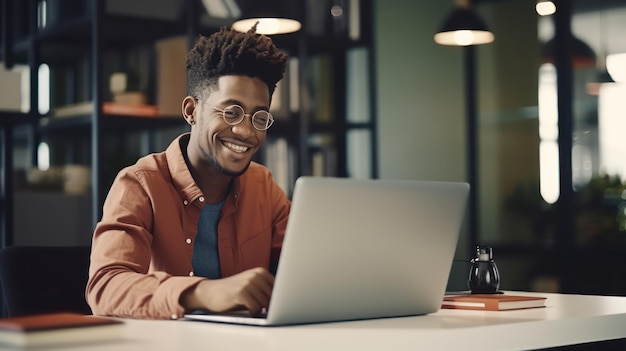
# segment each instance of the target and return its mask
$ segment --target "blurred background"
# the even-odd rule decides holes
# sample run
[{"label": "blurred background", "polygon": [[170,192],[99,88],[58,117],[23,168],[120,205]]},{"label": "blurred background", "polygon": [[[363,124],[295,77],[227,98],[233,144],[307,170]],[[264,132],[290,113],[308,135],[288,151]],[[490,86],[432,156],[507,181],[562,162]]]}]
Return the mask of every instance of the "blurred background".
[{"label": "blurred background", "polygon": [[[2,246],[32,244],[55,245],[88,245],[106,193],[117,171],[145,154],[163,150],[174,137],[188,128],[180,116],[180,103],[185,94],[185,54],[199,34],[208,35],[238,19],[263,16],[292,18],[302,26],[294,32],[268,35],[290,56],[289,67],[273,98],[272,111],[277,120],[257,161],[267,165],[288,195],[298,175],[470,182],[472,198],[452,269],[451,286],[464,289],[468,265],[478,243],[491,246],[501,274],[501,289],[625,295],[626,207],[626,143],[622,142],[626,127],[626,36],[626,0],[566,0],[547,3],[531,0],[420,1],[344,0],[251,1],[223,0],[101,0],[1,0],[0,103],[2,187],[1,212]],[[485,44],[439,45],[433,38],[457,9],[471,11],[494,37]]]}]

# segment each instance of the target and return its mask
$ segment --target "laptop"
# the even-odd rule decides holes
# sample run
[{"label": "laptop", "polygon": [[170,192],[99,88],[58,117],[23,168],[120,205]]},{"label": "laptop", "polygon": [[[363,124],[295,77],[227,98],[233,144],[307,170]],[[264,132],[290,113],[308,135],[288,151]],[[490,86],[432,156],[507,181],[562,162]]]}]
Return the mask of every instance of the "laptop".
[{"label": "laptop", "polygon": [[295,184],[291,209],[270,302],[266,315],[260,317],[242,313],[215,314],[201,311],[186,314],[184,319],[191,320],[270,326],[356,320],[429,314],[440,310],[467,204],[469,184],[460,182],[443,182],[322,177],[300,177]]}]

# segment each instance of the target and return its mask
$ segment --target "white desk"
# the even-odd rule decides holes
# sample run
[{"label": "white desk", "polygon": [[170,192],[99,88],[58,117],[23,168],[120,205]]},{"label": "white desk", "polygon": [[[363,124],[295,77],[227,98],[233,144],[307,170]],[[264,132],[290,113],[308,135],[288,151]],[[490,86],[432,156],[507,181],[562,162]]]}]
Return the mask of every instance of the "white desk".
[{"label": "white desk", "polygon": [[[540,294],[547,297],[546,308],[496,312],[480,311],[442,310],[436,313],[424,316],[279,327],[258,327],[230,325],[180,320],[175,321],[126,320],[125,340],[99,345],[80,345],[72,349],[129,351],[146,350],[244,350],[248,351],[279,350],[442,350],[484,351],[489,350],[527,350],[622,338],[626,338],[626,297]],[[515,292],[521,294],[534,295],[530,293]]]}]

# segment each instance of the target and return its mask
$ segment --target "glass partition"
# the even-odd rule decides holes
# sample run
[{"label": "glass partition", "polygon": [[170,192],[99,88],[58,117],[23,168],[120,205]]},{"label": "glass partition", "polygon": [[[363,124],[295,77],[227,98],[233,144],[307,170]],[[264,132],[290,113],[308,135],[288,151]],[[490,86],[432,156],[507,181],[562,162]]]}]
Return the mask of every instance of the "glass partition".
[{"label": "glass partition", "polygon": [[[477,47],[477,87],[479,115],[478,129],[479,207],[479,241],[492,245],[503,277],[503,286],[510,289],[545,290],[579,293],[626,294],[626,282],[613,278],[622,275],[618,268],[624,265],[622,252],[626,247],[626,144],[623,140],[626,133],[626,83],[622,74],[626,68],[626,1],[589,1],[555,2],[557,14],[541,16],[531,3],[506,0],[481,2],[477,9],[489,24],[496,37],[494,44]],[[570,16],[563,22],[555,21],[560,5],[565,5]],[[563,177],[571,177],[571,193],[563,194]],[[557,31],[572,38],[566,45],[555,39]],[[571,134],[571,149],[563,136],[558,136],[565,131]],[[564,166],[563,151],[571,157],[570,166]],[[564,68],[557,55],[568,57]]]}]

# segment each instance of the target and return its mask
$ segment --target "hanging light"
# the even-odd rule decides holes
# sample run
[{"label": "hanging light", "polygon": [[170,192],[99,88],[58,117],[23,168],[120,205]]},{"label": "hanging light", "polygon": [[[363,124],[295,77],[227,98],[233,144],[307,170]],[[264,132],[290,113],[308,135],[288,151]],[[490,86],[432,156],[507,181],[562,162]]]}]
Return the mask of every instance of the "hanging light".
[{"label": "hanging light", "polygon": [[301,26],[300,22],[292,19],[282,18],[255,17],[255,18],[242,19],[233,23],[232,28],[241,32],[246,32],[258,22],[256,32],[260,34],[270,35],[291,33],[300,30]]},{"label": "hanging light", "polygon": [[[596,63],[596,55],[593,49],[586,43],[580,39],[572,35],[569,43],[572,66],[574,69],[578,69],[591,67],[595,67]],[[555,39],[551,38],[542,46],[543,54],[543,58],[544,62],[553,63],[555,58]]]},{"label": "hanging light", "polygon": [[606,61],[606,65],[608,73],[611,79],[616,82],[622,83],[626,83],[626,53],[620,53],[618,54],[611,54],[607,56]]},{"label": "hanging light", "polygon": [[242,32],[246,32],[258,22],[256,32],[260,34],[270,35],[292,33],[301,29],[302,25],[293,14],[294,11],[292,1],[284,2],[276,1],[266,1],[262,2],[256,1],[252,1],[242,2],[242,10],[243,16],[232,24],[232,29]]},{"label": "hanging light", "polygon": [[539,0],[538,0],[536,4],[536,12],[541,16],[549,16],[555,13],[556,13],[556,6],[553,1]]},{"label": "hanging light", "polygon": [[488,29],[485,23],[471,8],[468,0],[457,1],[457,6],[448,16],[444,21],[440,31],[434,37],[435,42],[441,45],[459,46],[463,46],[487,44],[493,42],[495,38],[493,34]]}]

